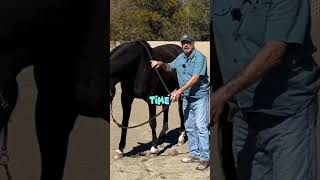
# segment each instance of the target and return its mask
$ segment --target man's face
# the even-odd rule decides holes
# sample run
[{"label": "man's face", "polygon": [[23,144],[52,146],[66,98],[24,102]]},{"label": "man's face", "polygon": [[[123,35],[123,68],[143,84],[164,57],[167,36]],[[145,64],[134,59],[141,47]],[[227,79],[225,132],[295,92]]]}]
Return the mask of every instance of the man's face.
[{"label": "man's face", "polygon": [[186,55],[190,55],[191,54],[194,47],[194,42],[184,41],[181,42],[183,50]]}]

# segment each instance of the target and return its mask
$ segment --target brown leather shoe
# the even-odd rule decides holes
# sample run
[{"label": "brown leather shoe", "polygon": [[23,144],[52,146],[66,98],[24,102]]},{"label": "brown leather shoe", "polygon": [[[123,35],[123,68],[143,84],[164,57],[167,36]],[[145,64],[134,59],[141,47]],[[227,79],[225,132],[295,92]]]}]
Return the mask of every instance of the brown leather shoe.
[{"label": "brown leather shoe", "polygon": [[199,161],[199,162],[196,168],[194,169],[201,171],[202,171],[206,170],[209,166],[210,165],[209,161]]},{"label": "brown leather shoe", "polygon": [[190,156],[183,158],[180,160],[185,163],[196,163],[200,161],[200,159],[196,157]]}]

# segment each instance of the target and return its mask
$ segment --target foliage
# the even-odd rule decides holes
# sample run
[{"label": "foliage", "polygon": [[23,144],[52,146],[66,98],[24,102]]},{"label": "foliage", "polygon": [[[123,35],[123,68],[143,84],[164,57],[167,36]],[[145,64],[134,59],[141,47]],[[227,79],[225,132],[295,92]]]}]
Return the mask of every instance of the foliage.
[{"label": "foliage", "polygon": [[181,35],[185,33],[191,34],[196,40],[201,41],[209,40],[209,10],[210,4],[208,0],[152,0],[154,1],[146,0],[111,0],[110,5],[111,11],[110,22],[110,38],[114,41],[128,41],[142,38],[148,40],[171,40],[175,41],[180,39]]}]

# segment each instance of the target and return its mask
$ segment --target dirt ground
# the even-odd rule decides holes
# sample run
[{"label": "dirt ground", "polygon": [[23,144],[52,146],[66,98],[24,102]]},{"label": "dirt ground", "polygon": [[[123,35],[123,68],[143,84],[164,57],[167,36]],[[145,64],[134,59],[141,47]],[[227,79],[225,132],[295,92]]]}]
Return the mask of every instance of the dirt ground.
[{"label": "dirt ground", "polygon": [[[128,130],[127,137],[127,142],[125,150],[125,157],[120,160],[112,159],[115,155],[115,151],[118,147],[121,131],[114,123],[110,123],[111,138],[110,141],[110,179],[133,180],[153,179],[158,180],[166,179],[169,180],[206,180],[210,179],[210,171],[208,168],[206,171],[202,172],[195,170],[196,164],[187,164],[181,163],[181,158],[188,155],[188,146],[185,144],[180,146],[176,145],[177,139],[178,139],[180,122],[178,114],[178,106],[176,102],[170,106],[169,117],[169,129],[166,136],[161,145],[159,145],[159,150],[163,152],[158,157],[150,158],[138,152],[144,151],[148,152],[151,146],[151,142],[152,138],[151,134],[151,130],[148,124],[137,128]],[[131,115],[129,122],[129,126],[135,125],[144,122],[148,119],[148,108],[146,103],[141,100],[135,99],[133,103]],[[117,120],[121,122],[122,118],[122,111],[120,99],[121,91],[119,84],[117,86],[117,92],[113,104],[114,115]],[[207,56],[208,62],[210,61],[209,50],[209,42],[196,42],[196,47]],[[161,114],[157,119],[157,134],[161,131],[163,119]],[[163,44],[169,44],[173,43],[179,45],[179,42],[149,42],[153,48],[154,47]],[[157,108],[157,112],[161,111],[161,108]]]}]

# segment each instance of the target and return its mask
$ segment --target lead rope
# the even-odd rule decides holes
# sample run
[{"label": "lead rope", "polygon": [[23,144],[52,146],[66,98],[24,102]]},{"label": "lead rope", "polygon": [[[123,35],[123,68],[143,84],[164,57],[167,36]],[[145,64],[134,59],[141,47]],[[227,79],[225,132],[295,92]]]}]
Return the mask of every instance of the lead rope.
[{"label": "lead rope", "polygon": [[113,115],[112,106],[112,102],[111,104],[110,113],[113,121],[119,128],[126,129],[130,129],[134,128],[139,127],[146,124],[150,122],[156,118],[158,116],[165,110],[169,107],[169,105],[162,109],[162,111],[161,111],[155,115],[155,116],[151,118],[147,121],[137,125],[131,126],[126,127],[121,124],[115,120],[114,116]]},{"label": "lead rope", "polygon": [[[171,105],[172,100],[170,100],[170,104],[164,108],[158,113],[153,117],[151,118],[147,121],[137,125],[131,126],[126,127],[121,124],[117,121],[116,120],[113,115],[112,105],[112,101],[110,104],[110,111],[111,117],[114,123],[120,128],[125,129],[129,129],[139,127],[148,123],[155,119],[158,116],[164,111]],[[159,72],[156,68],[155,70],[159,78],[166,90],[168,94],[169,96],[170,94],[170,92],[164,81]],[[146,50],[149,56],[150,60],[152,60],[152,58],[151,54],[149,50],[146,46],[142,41],[136,41],[142,44]]]},{"label": "lead rope", "polygon": [[[166,90],[169,95],[170,93],[170,92],[164,81],[159,72],[158,69],[155,69],[156,72],[158,76]],[[151,61],[152,60],[154,59],[152,57],[151,54],[146,46],[142,41],[137,41],[139,42],[144,46],[147,51],[147,52]]]}]

